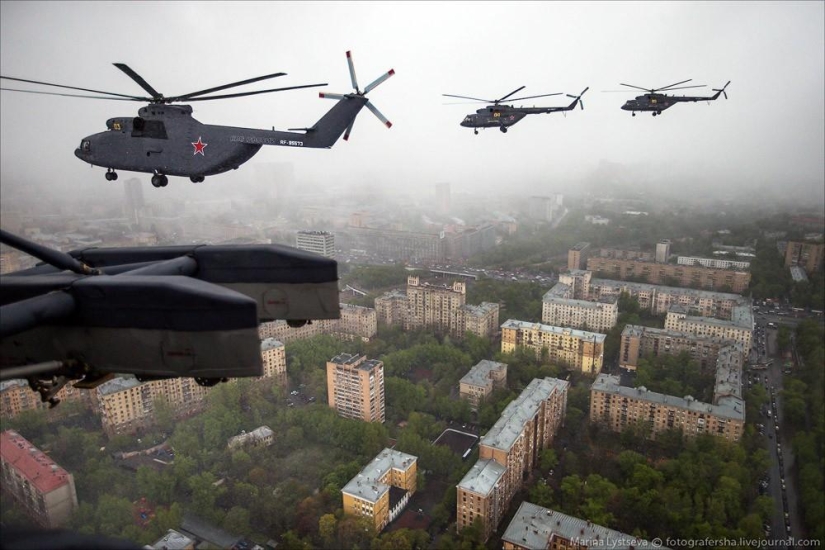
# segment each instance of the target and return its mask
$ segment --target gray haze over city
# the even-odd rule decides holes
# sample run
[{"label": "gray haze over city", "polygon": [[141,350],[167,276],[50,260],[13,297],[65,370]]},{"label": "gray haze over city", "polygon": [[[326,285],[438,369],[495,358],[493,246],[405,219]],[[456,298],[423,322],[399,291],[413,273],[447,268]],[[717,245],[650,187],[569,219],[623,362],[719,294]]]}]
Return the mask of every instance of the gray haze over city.
[{"label": "gray haze over city", "polygon": [[[825,150],[823,2],[29,2],[5,1],[0,4],[0,59],[3,75],[129,94],[143,92],[111,63],[125,62],[164,95],[179,94],[278,71],[289,73],[276,86],[329,82],[328,87],[193,104],[195,118],[205,123],[280,129],[311,126],[335,103],[318,98],[318,90],[345,93],[351,89],[344,52],[351,49],[361,86],[393,67],[397,74],[370,94],[370,99],[394,124],[388,131],[365,109],[359,117],[349,142],[340,141],[329,151],[266,147],[237,171],[196,184],[174,177],[166,189],[151,189],[148,174],[123,174],[119,183],[106,182],[103,169],[86,166],[73,155],[82,137],[104,130],[107,118],[134,115],[143,104],[4,92],[0,96],[0,157],[3,201],[25,197],[122,198],[122,180],[135,176],[146,183],[146,194],[182,198],[233,196],[253,189],[263,173],[259,166],[283,166],[300,190],[432,192],[434,184],[448,183],[455,192],[539,194],[568,191],[590,185],[629,185],[692,196],[712,193],[726,199],[799,196],[807,205],[823,203],[823,154]],[[484,104],[456,104],[442,93],[495,99],[525,85],[521,95],[586,92],[583,111],[528,116],[504,135],[492,128],[476,136],[459,122]],[[692,95],[710,95],[729,80],[728,101],[678,104],[657,117],[621,111],[620,106],[637,93],[602,93],[622,89],[619,82],[653,88],[687,79],[708,88],[685,91]],[[527,101],[542,106],[567,105],[564,95]]]}]

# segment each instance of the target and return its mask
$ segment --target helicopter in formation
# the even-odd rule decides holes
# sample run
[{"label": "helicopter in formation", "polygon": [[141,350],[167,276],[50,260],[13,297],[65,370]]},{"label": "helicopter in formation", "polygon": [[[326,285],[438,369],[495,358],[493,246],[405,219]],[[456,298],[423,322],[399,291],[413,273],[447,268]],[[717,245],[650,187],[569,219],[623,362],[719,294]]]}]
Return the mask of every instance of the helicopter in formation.
[{"label": "helicopter in formation", "polygon": [[713,89],[716,93],[712,96],[707,97],[697,96],[674,96],[659,92],[667,92],[682,89],[705,87],[702,85],[678,86],[691,81],[693,79],[689,79],[684,81],[679,82],[660,88],[649,89],[627,84],[619,84],[621,85],[646,91],[646,94],[639,96],[632,100],[628,100],[620,109],[632,112],[632,116],[636,116],[636,111],[645,112],[652,112],[653,116],[661,115],[663,111],[681,102],[715,101],[722,93],[727,100],[726,87],[730,84],[730,80],[720,89]]},{"label": "helicopter in formation", "polygon": [[[459,125],[474,129],[474,134],[478,135],[478,128],[499,128],[502,133],[506,133],[509,127],[515,124],[530,114],[539,114],[568,111],[573,110],[578,103],[584,109],[581,97],[589,88],[585,88],[578,96],[566,95],[575,100],[567,106],[561,107],[518,107],[500,104],[506,99],[525,88],[525,85],[498,99],[492,100],[448,94],[441,94],[446,97],[456,98],[484,102],[490,105],[477,110],[475,114],[468,114]],[[561,93],[546,94],[509,99],[510,102],[560,95]]]},{"label": "helicopter in formation", "polygon": [[94,93],[104,95],[84,95],[3,88],[3,90],[98,99],[147,102],[146,106],[140,108],[136,117],[115,117],[106,122],[107,131],[91,135],[82,139],[74,154],[84,162],[106,168],[105,179],[112,181],[118,178],[117,170],[154,174],[150,180],[154,187],[166,187],[169,176],[188,177],[193,183],[202,182],[207,177],[236,169],[255,155],[263,145],[271,145],[304,148],[331,148],[342,135],[348,139],[357,115],[365,105],[388,128],[393,126],[367,98],[367,94],[394,74],[394,69],[385,73],[361,90],[358,86],[351,51],[346,53],[354,92],[343,94],[320,93],[321,98],[338,99],[337,103],[311,127],[279,131],[204,124],[192,117],[192,106],[175,103],[235,98],[273,92],[322,86],[327,84],[312,84],[237,93],[210,95],[231,88],[286,75],[281,72],[257,77],[185,94],[168,97],[157,91],[125,63],[113,64],[147,92],[149,96],[136,96],[5,76],[1,79]]}]

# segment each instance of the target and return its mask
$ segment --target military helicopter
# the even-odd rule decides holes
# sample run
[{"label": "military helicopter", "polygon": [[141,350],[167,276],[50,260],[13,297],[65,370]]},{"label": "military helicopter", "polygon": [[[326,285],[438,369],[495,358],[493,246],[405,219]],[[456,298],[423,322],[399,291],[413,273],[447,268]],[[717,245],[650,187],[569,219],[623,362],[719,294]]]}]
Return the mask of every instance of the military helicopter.
[{"label": "military helicopter", "polygon": [[204,124],[192,118],[192,106],[173,103],[235,98],[273,92],[322,86],[327,84],[312,84],[245,92],[206,96],[227,89],[285,75],[281,72],[257,77],[185,94],[167,97],[157,91],[125,63],[113,64],[147,92],[150,96],[136,96],[4,76],[2,79],[95,93],[104,95],[83,95],[2,88],[2,90],[99,99],[148,102],[146,106],[139,109],[138,116],[110,118],[106,123],[107,131],[83,138],[74,154],[81,160],[107,169],[105,176],[110,182],[118,178],[117,170],[152,173],[151,183],[155,187],[166,187],[169,176],[189,177],[195,183],[204,181],[205,177],[236,169],[255,155],[263,145],[272,145],[303,148],[331,148],[342,134],[348,139],[356,116],[365,105],[388,129],[392,125],[365,96],[395,73],[393,69],[385,73],[360,91],[357,82],[351,52],[346,53],[354,93],[344,94],[319,94],[323,98],[338,99],[337,103],[310,128],[292,128],[289,132]]},{"label": "military helicopter", "polygon": [[[571,104],[565,107],[515,107],[511,105],[504,105],[500,103],[526,87],[523,86],[496,100],[488,100],[465,96],[441,94],[446,97],[465,99],[484,102],[493,104],[477,110],[475,114],[468,114],[459,125],[474,129],[474,134],[478,135],[478,128],[498,127],[502,133],[507,133],[508,127],[517,123],[527,115],[568,111],[573,110],[577,103],[583,108],[581,97],[589,88],[585,88],[577,97],[567,93],[567,97],[575,98]],[[560,95],[562,93],[553,93],[509,99],[510,102]]]},{"label": "military helicopter", "polygon": [[712,89],[717,93],[709,97],[685,96],[671,96],[661,92],[669,92],[674,90],[703,87],[705,85],[697,85],[674,87],[691,81],[692,79],[684,80],[658,89],[648,89],[632,85],[624,84],[620,85],[643,90],[648,93],[627,101],[621,108],[622,110],[631,111],[634,117],[637,111],[651,111],[653,116],[661,115],[662,111],[680,102],[715,101],[719,96],[721,92],[727,100],[726,87],[730,84],[729,80],[722,89]]}]

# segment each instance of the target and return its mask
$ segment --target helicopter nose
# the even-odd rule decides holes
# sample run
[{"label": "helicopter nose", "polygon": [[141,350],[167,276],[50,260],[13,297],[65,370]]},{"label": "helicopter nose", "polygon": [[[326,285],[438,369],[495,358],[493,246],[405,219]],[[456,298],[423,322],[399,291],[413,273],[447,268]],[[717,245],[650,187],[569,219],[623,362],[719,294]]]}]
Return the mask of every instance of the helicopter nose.
[{"label": "helicopter nose", "polygon": [[82,140],[80,145],[75,151],[75,156],[82,160],[86,160],[86,158],[90,155],[91,151],[91,144],[89,139]]}]

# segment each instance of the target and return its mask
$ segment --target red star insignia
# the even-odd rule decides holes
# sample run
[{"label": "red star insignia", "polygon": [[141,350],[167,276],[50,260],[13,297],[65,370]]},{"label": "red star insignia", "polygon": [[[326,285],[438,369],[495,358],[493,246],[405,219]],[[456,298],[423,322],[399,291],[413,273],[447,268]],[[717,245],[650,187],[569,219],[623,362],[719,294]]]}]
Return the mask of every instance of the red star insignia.
[{"label": "red star insignia", "polygon": [[200,135],[197,142],[190,143],[194,146],[194,151],[193,155],[200,154],[204,157],[204,149],[208,144],[202,142]]}]

